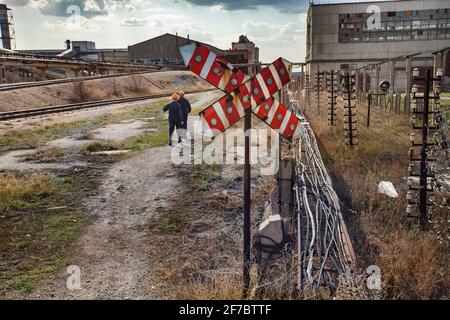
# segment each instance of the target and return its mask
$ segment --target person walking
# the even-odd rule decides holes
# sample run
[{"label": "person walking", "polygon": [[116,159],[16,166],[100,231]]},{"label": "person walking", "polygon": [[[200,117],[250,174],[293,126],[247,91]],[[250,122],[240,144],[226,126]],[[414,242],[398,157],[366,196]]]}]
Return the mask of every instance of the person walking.
[{"label": "person walking", "polygon": [[191,105],[189,101],[184,97],[185,95],[184,91],[180,91],[179,94],[179,98],[178,102],[180,103],[183,115],[182,136],[184,139],[186,138],[187,130],[188,114],[191,113]]},{"label": "person walking", "polygon": [[169,124],[169,145],[172,146],[172,136],[176,128],[178,132],[179,142],[181,142],[181,136],[178,129],[182,128],[184,125],[184,116],[182,110],[181,104],[178,102],[179,98],[178,94],[174,93],[171,97],[172,101],[163,108],[163,112],[169,112],[168,120]]}]

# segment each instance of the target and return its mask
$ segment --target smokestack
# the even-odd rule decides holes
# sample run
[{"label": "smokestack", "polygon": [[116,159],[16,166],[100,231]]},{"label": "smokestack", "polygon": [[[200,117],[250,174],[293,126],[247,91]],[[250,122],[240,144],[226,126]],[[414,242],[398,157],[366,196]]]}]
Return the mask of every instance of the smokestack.
[{"label": "smokestack", "polygon": [[178,38],[178,32],[176,32],[176,47],[179,47]]},{"label": "smokestack", "polygon": [[66,45],[66,49],[69,50],[71,47],[71,41],[69,40],[67,40],[65,41]]},{"label": "smokestack", "polygon": [[8,49],[10,50],[12,49],[11,42],[12,38],[11,37],[10,24],[8,12],[10,9],[4,4],[0,4],[0,37],[2,41],[2,45],[4,49]]},{"label": "smokestack", "polygon": [[188,33],[187,37],[188,41],[188,44],[190,44],[190,35]]}]

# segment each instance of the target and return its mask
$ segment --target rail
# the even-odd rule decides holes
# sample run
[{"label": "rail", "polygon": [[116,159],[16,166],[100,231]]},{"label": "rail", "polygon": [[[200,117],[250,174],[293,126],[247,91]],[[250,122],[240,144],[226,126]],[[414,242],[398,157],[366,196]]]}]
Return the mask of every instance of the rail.
[{"label": "rail", "polygon": [[10,52],[0,51],[0,59],[21,60],[44,62],[62,63],[65,64],[81,66],[92,67],[131,67],[147,69],[161,69],[161,67],[150,65],[141,64],[129,62],[103,62],[82,60],[74,58],[66,57],[59,57],[47,55],[26,53],[18,52]]},{"label": "rail", "polygon": [[30,82],[26,82],[7,84],[0,85],[0,92],[20,89],[24,89],[34,87],[54,85],[82,81],[87,81],[94,80],[111,78],[125,76],[133,75],[142,74],[148,73],[150,71],[138,71],[140,72],[124,73],[120,73],[109,75],[105,75],[93,76],[70,78],[64,79],[50,80]]},{"label": "rail", "polygon": [[[163,98],[168,96],[167,92],[162,94],[148,95],[126,98],[122,98],[89,102],[85,102],[63,105],[45,107],[41,108],[37,108],[15,111],[4,112],[0,112],[0,121],[5,121],[36,116],[41,115],[53,114],[58,113],[99,107],[117,104],[129,103]],[[186,91],[186,94],[191,94],[207,92],[211,91],[215,91],[217,89],[206,89],[204,90],[200,90]]]}]

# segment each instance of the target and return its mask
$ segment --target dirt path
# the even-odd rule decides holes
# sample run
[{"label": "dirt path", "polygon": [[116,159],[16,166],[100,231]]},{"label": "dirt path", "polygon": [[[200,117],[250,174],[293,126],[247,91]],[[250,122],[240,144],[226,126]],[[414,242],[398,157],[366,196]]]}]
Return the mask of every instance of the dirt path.
[{"label": "dirt path", "polygon": [[147,225],[149,218],[157,214],[159,210],[166,206],[179,187],[170,159],[170,147],[162,147],[148,150],[139,155],[116,164],[109,170],[105,179],[97,194],[86,199],[86,206],[87,214],[91,215],[93,221],[75,243],[72,258],[68,262],[81,268],[81,290],[69,291],[66,286],[66,281],[69,275],[63,270],[40,286],[29,298],[37,299],[158,299],[157,292],[152,291],[150,260],[148,242]]}]

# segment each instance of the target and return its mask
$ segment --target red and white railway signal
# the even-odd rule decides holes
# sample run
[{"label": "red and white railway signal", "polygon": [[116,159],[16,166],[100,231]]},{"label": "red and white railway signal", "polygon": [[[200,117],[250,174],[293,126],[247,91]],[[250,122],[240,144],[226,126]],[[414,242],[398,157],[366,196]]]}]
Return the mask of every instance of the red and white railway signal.
[{"label": "red and white railway signal", "polygon": [[290,81],[290,63],[282,58],[278,59],[251,79],[241,71],[234,67],[222,57],[217,55],[205,46],[194,43],[180,48],[185,64],[195,73],[227,94],[210,106],[204,109],[201,113],[208,128],[216,135],[221,133],[244,117],[245,109],[252,108],[252,112],[287,139],[298,138],[300,131],[300,120],[280,102],[272,97]]},{"label": "red and white railway signal", "polygon": [[194,43],[180,48],[186,66],[189,66],[190,70],[221,90],[225,92],[230,92],[238,88],[240,85],[249,80],[249,77],[239,70],[235,68],[223,58],[217,55],[205,46]]}]

